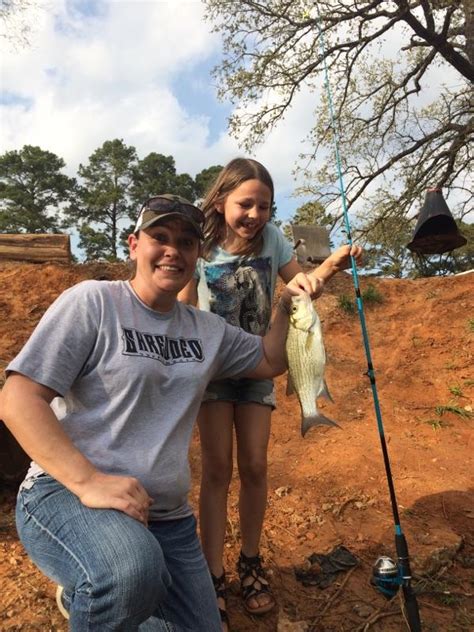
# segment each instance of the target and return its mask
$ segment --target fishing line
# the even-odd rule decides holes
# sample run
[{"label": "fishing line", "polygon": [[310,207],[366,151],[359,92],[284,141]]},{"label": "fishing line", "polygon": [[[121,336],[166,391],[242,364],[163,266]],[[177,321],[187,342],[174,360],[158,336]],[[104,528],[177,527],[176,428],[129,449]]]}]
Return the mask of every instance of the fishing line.
[{"label": "fishing line", "polygon": [[[366,373],[370,381],[371,389],[390,497],[395,526],[395,543],[398,560],[398,568],[395,568],[395,573],[384,575],[383,570],[384,565],[380,560],[386,561],[390,558],[379,558],[374,568],[373,584],[387,597],[393,597],[401,584],[403,590],[408,621],[411,632],[421,632],[421,625],[416,597],[411,586],[411,573],[407,543],[401,527],[395,491],[385,435],[369,341],[355,258],[351,256],[351,268],[356,298],[357,309],[360,322],[368,369]],[[318,4],[315,1],[321,53],[323,61],[325,86],[327,95],[331,126],[333,134],[336,165],[346,234],[349,245],[353,245],[345,190],[339,148],[339,136],[335,114],[327,64],[324,34],[322,28]]]}]

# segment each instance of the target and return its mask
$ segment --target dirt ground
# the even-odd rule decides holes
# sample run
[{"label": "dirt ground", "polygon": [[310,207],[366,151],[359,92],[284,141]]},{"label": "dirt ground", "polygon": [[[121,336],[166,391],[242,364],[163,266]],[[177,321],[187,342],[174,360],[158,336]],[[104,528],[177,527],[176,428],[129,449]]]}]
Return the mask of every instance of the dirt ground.
[{"label": "dirt ground", "polygon": [[[269,454],[269,496],[262,548],[279,608],[259,619],[246,615],[240,601],[234,565],[240,548],[237,508],[238,480],[236,474],[229,501],[228,531],[225,554],[231,584],[228,607],[233,632],[301,632],[395,631],[408,630],[398,596],[389,603],[370,586],[371,567],[379,554],[394,555],[394,529],[365,356],[358,317],[343,310],[339,302],[354,297],[351,276],[342,274],[331,281],[317,305],[322,320],[328,357],[327,381],[335,403],[320,400],[320,408],[342,426],[342,430],[316,427],[301,439],[298,401],[285,395],[286,377],[277,379],[279,409],[274,413]],[[361,290],[366,293],[369,283],[377,290],[368,294],[383,301],[365,301],[365,311],[382,413],[403,531],[408,541],[424,632],[474,631],[474,513],[472,417],[473,403],[474,275],[468,274],[454,277],[414,280],[361,279]],[[54,585],[39,572],[27,558],[16,536],[13,511],[15,488],[5,477],[14,475],[5,438],[1,454],[3,478],[0,493],[0,631],[65,631],[67,626],[54,605]],[[23,264],[4,262],[0,264],[0,371],[18,351],[47,307],[62,290],[85,278],[123,278],[127,271],[123,265],[83,265]],[[295,568],[308,568],[311,553],[327,553],[340,543],[356,555],[359,563],[353,570],[342,574],[327,588],[305,587],[296,579]],[[198,438],[194,437],[190,456],[194,478],[191,500],[197,506],[200,463]]]}]

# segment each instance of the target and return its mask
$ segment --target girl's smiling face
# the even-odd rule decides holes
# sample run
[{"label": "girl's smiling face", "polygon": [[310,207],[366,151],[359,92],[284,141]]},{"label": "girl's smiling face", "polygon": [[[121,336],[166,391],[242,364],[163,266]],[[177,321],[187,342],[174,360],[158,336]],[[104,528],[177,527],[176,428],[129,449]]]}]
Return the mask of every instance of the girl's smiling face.
[{"label": "girl's smiling face", "polygon": [[136,274],[130,283],[141,300],[151,308],[161,311],[169,311],[174,305],[177,294],[188,282],[192,277],[199,254],[200,242],[198,237],[187,222],[174,219],[160,224],[156,224],[135,234],[129,236],[128,241],[130,248],[130,258],[137,263]]},{"label": "girl's smiling face", "polygon": [[256,235],[270,219],[272,198],[272,193],[268,186],[259,180],[253,179],[245,181],[229,193],[223,203],[216,205],[217,210],[224,215],[226,226],[225,238],[222,247],[229,251],[237,250],[242,240],[247,241],[253,239]]}]

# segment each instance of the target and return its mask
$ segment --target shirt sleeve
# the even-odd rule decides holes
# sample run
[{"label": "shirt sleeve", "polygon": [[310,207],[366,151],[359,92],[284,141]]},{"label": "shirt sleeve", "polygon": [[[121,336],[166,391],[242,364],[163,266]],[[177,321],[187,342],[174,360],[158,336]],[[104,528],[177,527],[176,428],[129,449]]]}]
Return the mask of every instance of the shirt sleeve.
[{"label": "shirt sleeve", "polygon": [[71,288],[60,295],[45,313],[22,350],[6,368],[7,372],[18,372],[64,396],[75,380],[86,368],[88,359],[97,339],[101,296],[95,289],[100,282],[86,281]]},{"label": "shirt sleeve", "polygon": [[261,336],[248,333],[242,329],[225,323],[225,330],[223,335],[219,357],[220,361],[215,375],[212,379],[224,379],[230,377],[236,377],[257,367],[263,357],[263,344]]},{"label": "shirt sleeve", "polygon": [[278,255],[278,269],[279,269],[288,264],[294,257],[293,245],[289,241],[285,236],[280,230],[279,228],[275,226],[276,240],[276,248]]}]

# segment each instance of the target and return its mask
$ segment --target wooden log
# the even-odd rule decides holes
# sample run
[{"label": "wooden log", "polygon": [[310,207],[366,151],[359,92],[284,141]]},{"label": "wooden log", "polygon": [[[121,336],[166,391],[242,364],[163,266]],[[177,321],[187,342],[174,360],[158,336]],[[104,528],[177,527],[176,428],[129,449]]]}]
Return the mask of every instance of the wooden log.
[{"label": "wooden log", "polygon": [[58,262],[71,263],[70,239],[69,235],[63,234],[0,234],[0,259],[5,259],[19,261],[38,262]]}]

